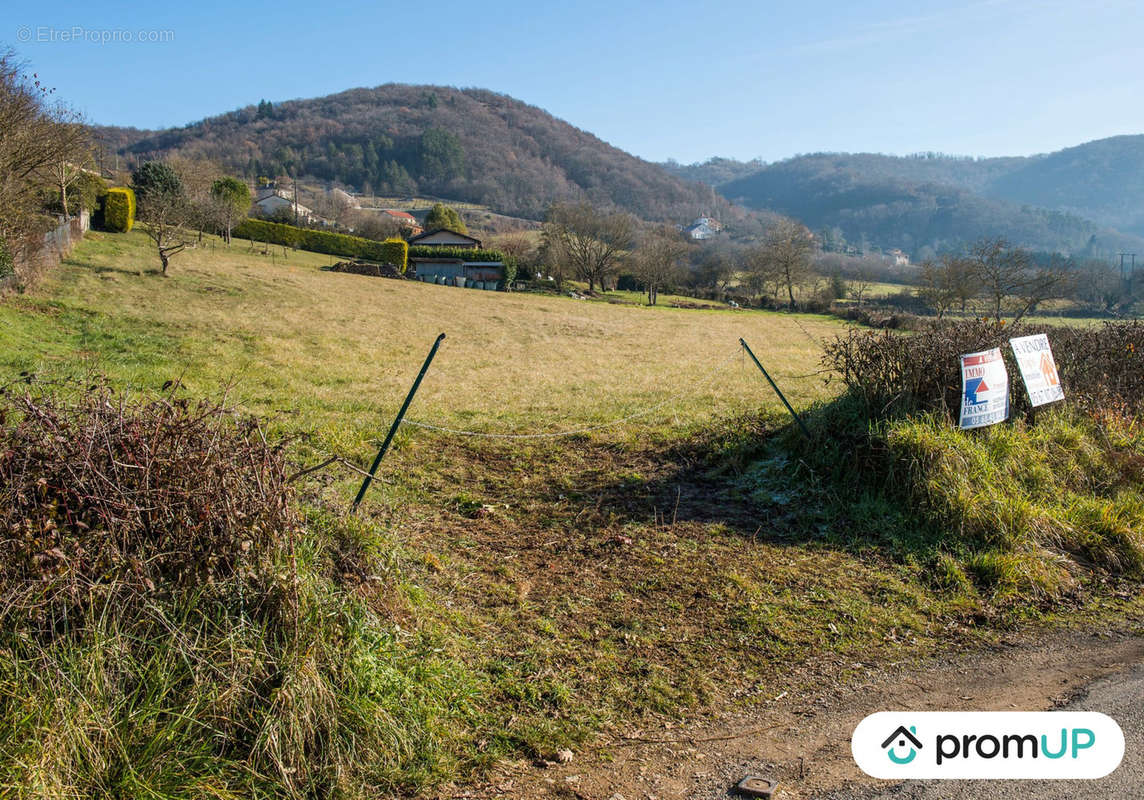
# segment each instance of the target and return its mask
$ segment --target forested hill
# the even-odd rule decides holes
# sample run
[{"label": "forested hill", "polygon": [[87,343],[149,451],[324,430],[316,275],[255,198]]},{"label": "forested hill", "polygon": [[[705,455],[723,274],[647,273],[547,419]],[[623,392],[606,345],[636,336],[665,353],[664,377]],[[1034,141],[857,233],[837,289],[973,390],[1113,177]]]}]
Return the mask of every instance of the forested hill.
[{"label": "forested hill", "polygon": [[356,89],[320,98],[254,105],[180,128],[158,131],[106,128],[99,130],[105,143],[131,160],[173,153],[214,159],[247,178],[295,173],[377,194],[425,194],[484,204],[502,213],[539,219],[550,202],[587,200],[599,206],[625,209],[645,219],[684,222],[702,214],[720,214],[728,205],[708,186],[680,179],[659,166],[632,156],[538,108],[486,90],[388,84],[374,89]]},{"label": "forested hill", "polygon": [[[1074,214],[996,199],[956,184],[932,179],[923,181],[924,173],[903,177],[890,171],[864,169],[871,160],[818,154],[775,163],[750,176],[722,185],[719,189],[730,198],[755,208],[768,208],[796,217],[816,231],[827,230],[850,245],[874,245],[884,248],[898,247],[920,257],[960,247],[966,242],[985,236],[1001,236],[1032,249],[1101,256],[1139,242]],[[979,164],[976,175],[964,171],[960,183],[988,180]],[[884,165],[887,159],[881,157],[873,163]]]},{"label": "forested hill", "polygon": [[1140,249],[1144,241],[1144,135],[1099,140],[1043,156],[974,159],[931,154],[903,157],[869,154],[826,153],[800,156],[768,165],[719,159],[691,166],[664,165],[678,175],[705,180],[727,198],[755,208],[766,208],[795,216],[816,230],[832,229],[850,243],[866,242],[884,247],[900,247],[916,254],[947,248],[984,235],[1002,235],[1030,247],[1106,256],[1122,248]]},{"label": "forested hill", "polygon": [[1026,160],[1015,168],[994,180],[988,190],[992,196],[1020,203],[1029,203],[1073,212],[1128,233],[1144,236],[1144,135],[1109,137]]}]

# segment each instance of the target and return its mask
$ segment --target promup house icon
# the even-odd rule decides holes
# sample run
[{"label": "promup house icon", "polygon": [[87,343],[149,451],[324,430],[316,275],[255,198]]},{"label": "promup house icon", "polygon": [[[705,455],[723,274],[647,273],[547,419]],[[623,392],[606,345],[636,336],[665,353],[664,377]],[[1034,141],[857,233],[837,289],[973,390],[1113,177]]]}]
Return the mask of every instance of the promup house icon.
[{"label": "promup house icon", "polygon": [[[896,764],[908,764],[913,761],[917,754],[917,750],[922,749],[922,743],[916,736],[916,726],[910,726],[908,730],[905,726],[900,726],[880,744],[883,749],[889,748],[886,753],[890,760]],[[901,748],[906,746],[907,740],[912,744],[907,756],[899,756],[895,751],[895,746]]]}]

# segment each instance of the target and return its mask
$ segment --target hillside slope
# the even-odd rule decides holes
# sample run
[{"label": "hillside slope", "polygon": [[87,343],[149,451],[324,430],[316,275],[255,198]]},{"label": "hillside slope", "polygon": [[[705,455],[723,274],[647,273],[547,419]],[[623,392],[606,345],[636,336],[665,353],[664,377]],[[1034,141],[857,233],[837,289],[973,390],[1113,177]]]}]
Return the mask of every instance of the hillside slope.
[{"label": "hillside slope", "polygon": [[486,90],[390,84],[371,89],[359,88],[324,97],[247,107],[177,129],[147,131],[119,128],[99,129],[104,143],[131,161],[174,153],[212,158],[248,178],[291,173],[344,184],[356,190],[399,195],[421,193],[488,205],[497,212],[537,219],[551,202],[586,199],[600,206],[621,208],[646,219],[684,221],[703,213],[722,214],[728,205],[709,187],[684,181],[656,165],[634,157],[538,108]]},{"label": "hillside slope", "polygon": [[1118,136],[1083,144],[1044,156],[1000,158],[963,158],[924,152],[914,156],[886,156],[875,153],[814,153],[769,164],[720,158],[693,165],[665,164],[667,170],[685,179],[706,182],[732,200],[749,206],[794,215],[815,229],[834,229],[852,244],[866,243],[888,247],[902,247],[916,253],[956,245],[981,236],[1003,235],[1029,247],[1100,256],[1144,245],[1144,136]]},{"label": "hillside slope", "polygon": [[[1067,180],[1057,180],[1053,192],[1048,192],[1055,157],[1027,158],[968,159],[944,157],[898,157],[870,154],[813,154],[774,163],[744,177],[719,184],[718,189],[729,198],[753,208],[766,208],[795,216],[816,230],[837,228],[848,242],[856,244],[863,240],[882,247],[900,247],[916,254],[942,250],[985,235],[1001,235],[1030,248],[1103,256],[1125,247],[1136,248],[1144,244],[1139,237],[1112,229],[1109,215],[1100,212],[1091,198],[1101,194],[1086,187],[1075,159],[1057,173],[1070,173]],[[1094,213],[1098,219],[1087,218],[1077,212]]]},{"label": "hillside slope", "polygon": [[1001,235],[1033,249],[1074,252],[1122,247],[1129,240],[1086,219],[1059,211],[1017,205],[988,197],[961,186],[938,180],[941,169],[930,169],[933,178],[923,181],[926,163],[919,161],[911,179],[902,177],[902,171],[880,168],[887,165],[886,159],[857,159],[847,156],[815,155],[775,163],[750,176],[723,185],[721,189],[729,197],[752,208],[768,208],[794,216],[816,230],[837,228],[848,243],[865,242],[882,247],[900,247],[915,254],[952,248],[981,236]]},{"label": "hillside slope", "polygon": [[1015,169],[997,177],[987,189],[988,194],[1002,199],[1073,212],[1128,233],[1144,236],[1144,135],[1113,137],[1090,142],[1043,156],[1026,159]]}]

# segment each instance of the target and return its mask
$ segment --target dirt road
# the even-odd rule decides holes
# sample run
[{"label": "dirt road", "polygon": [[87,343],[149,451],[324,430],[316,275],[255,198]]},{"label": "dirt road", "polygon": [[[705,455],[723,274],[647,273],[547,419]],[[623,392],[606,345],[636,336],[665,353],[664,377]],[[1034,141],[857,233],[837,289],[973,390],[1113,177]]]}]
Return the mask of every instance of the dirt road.
[{"label": "dirt road", "polygon": [[[1130,750],[1141,742],[1140,693],[1144,688],[1144,637],[1137,631],[1069,632],[1013,637],[987,650],[956,654],[921,663],[869,670],[842,688],[827,680],[819,688],[781,696],[752,709],[726,715],[712,721],[606,737],[599,745],[575,754],[572,763],[548,766],[523,763],[508,765],[486,787],[444,793],[450,797],[495,798],[578,798],[582,800],[709,800],[737,796],[728,791],[746,774],[778,778],[782,800],[865,797],[910,798],[989,796],[963,790],[916,793],[865,777],[852,762],[848,741],[855,725],[867,714],[882,710],[1045,710],[1059,707],[1092,690],[1089,702],[1105,703],[1115,718],[1120,709],[1134,708],[1122,721]],[[1118,676],[1112,682],[1097,683],[1107,676]]]},{"label": "dirt road", "polygon": [[1119,723],[1125,735],[1125,756],[1118,769],[1108,776],[1097,781],[927,782],[904,782],[882,792],[872,793],[867,787],[824,794],[819,800],[867,800],[946,800],[950,798],[970,798],[978,800],[1073,800],[1080,797],[1119,800],[1144,797],[1144,662],[1124,671],[1114,673],[1090,685],[1079,698],[1061,708],[1070,711],[1096,711],[1107,714]]}]

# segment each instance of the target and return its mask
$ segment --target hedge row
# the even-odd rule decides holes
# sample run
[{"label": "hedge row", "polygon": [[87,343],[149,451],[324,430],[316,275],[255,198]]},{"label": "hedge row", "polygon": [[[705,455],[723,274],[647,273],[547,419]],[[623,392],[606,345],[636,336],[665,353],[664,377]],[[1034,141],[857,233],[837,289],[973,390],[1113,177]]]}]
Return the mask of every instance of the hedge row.
[{"label": "hedge row", "polygon": [[136,198],[132,189],[124,187],[114,187],[109,189],[103,199],[103,225],[107,230],[115,232],[127,232],[131,230],[134,224],[136,212]]},{"label": "hedge row", "polygon": [[1044,326],[1021,324],[1010,327],[981,319],[931,324],[911,335],[853,329],[826,344],[823,364],[839,376],[849,391],[862,399],[871,417],[893,416],[924,411],[943,411],[956,419],[962,393],[960,355],[1000,347],[1011,377],[1010,396],[1012,416],[1022,415],[1029,409],[1027,396],[1016,376],[1020,375],[1009,345],[1010,338],[1047,332],[1069,403],[1091,412],[1123,411],[1144,417],[1144,321],[1109,322],[1097,327]]},{"label": "hedge row", "polygon": [[332,232],[306,229],[286,224],[248,218],[234,228],[232,236],[292,247],[309,251],[392,264],[402,271],[406,271],[409,249],[407,243],[399,239],[389,239],[383,242]]},{"label": "hedge row", "polygon": [[470,249],[455,247],[445,247],[426,245],[414,245],[409,248],[409,258],[458,258],[466,261],[485,262],[496,262],[505,260],[505,256],[501,251],[484,249]]}]

